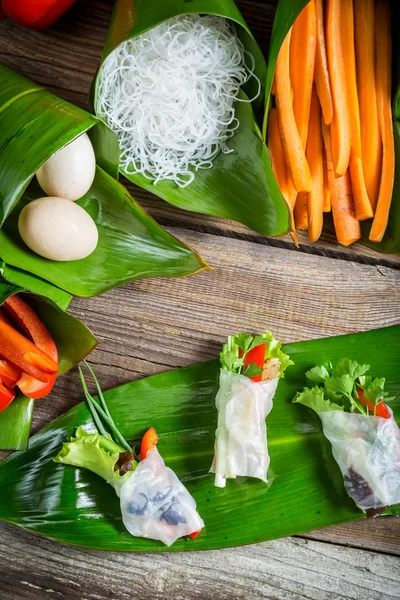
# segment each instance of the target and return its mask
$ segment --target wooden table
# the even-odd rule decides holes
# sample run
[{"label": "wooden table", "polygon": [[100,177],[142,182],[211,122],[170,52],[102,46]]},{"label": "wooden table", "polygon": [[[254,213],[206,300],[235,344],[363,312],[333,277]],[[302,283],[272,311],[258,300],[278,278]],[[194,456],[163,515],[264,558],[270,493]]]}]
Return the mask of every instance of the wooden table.
[{"label": "wooden table", "polygon": [[[91,299],[74,299],[70,310],[93,330],[101,342],[90,358],[105,389],[146,376],[216,357],[226,335],[242,330],[255,332],[270,328],[284,342],[315,338],[391,325],[399,322],[400,258],[376,253],[358,244],[349,249],[340,247],[330,235],[324,235],[318,244],[311,246],[303,235],[300,249],[296,251],[289,238],[264,238],[238,224],[179,210],[129,184],[134,197],[169,231],[198,250],[216,270],[181,280],[155,279],[136,282]],[[91,551],[64,546],[0,523],[0,598],[10,600],[55,598],[73,600],[134,599],[286,599],[354,599],[373,600],[400,598],[400,518],[383,518],[361,521],[262,544],[226,550],[171,555],[122,554]],[[87,107],[88,90],[97,67],[108,25],[112,2],[105,0],[82,0],[50,30],[40,33],[23,30],[8,21],[0,22],[0,61],[80,106]],[[76,370],[60,378],[52,395],[36,405],[33,430],[35,431],[83,398]],[[261,0],[240,0],[238,4],[263,49],[267,51],[275,5]]]}]

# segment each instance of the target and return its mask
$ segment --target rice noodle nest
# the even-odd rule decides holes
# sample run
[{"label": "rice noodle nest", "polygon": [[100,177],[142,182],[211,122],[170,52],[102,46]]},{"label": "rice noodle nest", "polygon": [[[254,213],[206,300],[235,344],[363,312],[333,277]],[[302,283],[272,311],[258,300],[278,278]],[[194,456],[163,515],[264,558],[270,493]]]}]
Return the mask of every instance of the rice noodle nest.
[{"label": "rice noodle nest", "polygon": [[[139,173],[156,183],[162,180],[173,180],[180,188],[192,183],[197,169],[212,167],[213,161],[220,151],[224,153],[232,152],[227,143],[239,126],[234,107],[240,87],[252,77],[257,79],[260,93],[260,84],[254,73],[254,59],[244,48],[231,23],[224,18],[215,16],[185,15],[168,20],[147,32],[122,43],[107,58],[100,69],[96,113],[118,136],[121,152],[120,167],[127,175]],[[250,67],[246,66],[245,56],[249,57]]]}]

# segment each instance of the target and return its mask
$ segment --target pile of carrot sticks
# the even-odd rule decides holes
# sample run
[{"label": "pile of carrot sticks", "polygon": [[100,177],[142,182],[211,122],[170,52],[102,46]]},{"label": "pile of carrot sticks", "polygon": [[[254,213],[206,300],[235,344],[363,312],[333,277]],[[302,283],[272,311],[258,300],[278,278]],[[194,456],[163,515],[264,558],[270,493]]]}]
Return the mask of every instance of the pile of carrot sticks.
[{"label": "pile of carrot sticks", "polygon": [[272,89],[276,108],[271,108],[268,123],[268,146],[271,154],[273,170],[283,196],[293,210],[296,229],[308,231],[309,240],[313,242],[319,239],[323,225],[323,213],[332,211],[337,240],[346,247],[361,238],[360,221],[372,219],[369,240],[379,243],[383,238],[388,222],[394,179],[394,165],[395,161],[391,103],[391,29],[390,0],[311,0],[302,11],[285,38],[278,56]]}]

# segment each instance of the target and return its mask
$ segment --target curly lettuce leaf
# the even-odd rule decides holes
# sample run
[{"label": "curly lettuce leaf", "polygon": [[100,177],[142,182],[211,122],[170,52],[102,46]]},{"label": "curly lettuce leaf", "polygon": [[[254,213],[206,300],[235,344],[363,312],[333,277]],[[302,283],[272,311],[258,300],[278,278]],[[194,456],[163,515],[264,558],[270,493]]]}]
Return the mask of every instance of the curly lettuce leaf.
[{"label": "curly lettuce leaf", "polygon": [[264,335],[264,342],[267,341],[267,350],[265,360],[272,358],[277,358],[280,362],[280,377],[284,377],[284,372],[289,366],[294,364],[290,357],[281,350],[281,342],[274,337],[270,331],[266,331]]},{"label": "curly lettuce leaf", "polygon": [[115,468],[121,454],[126,450],[110,439],[97,433],[89,433],[80,427],[76,430],[75,438],[71,438],[69,442],[64,443],[60,452],[54,457],[53,461],[59,463],[66,464],[81,468],[87,469],[95,473],[116,487],[120,487],[133,473],[136,463],[132,461],[133,470],[126,473],[120,477],[119,470]]}]

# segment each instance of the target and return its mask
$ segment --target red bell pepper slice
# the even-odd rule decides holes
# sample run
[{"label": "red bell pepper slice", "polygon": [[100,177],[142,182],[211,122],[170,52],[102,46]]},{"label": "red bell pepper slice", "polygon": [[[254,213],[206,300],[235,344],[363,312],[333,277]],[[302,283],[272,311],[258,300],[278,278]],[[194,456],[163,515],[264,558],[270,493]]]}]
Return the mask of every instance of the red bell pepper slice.
[{"label": "red bell pepper slice", "polygon": [[[0,360],[0,377],[3,382],[9,387],[14,387],[17,382],[21,377],[22,371],[14,365],[8,361],[3,359],[4,360]],[[0,321],[11,325],[11,324],[4,312],[0,307]]]},{"label": "red bell pepper slice", "polygon": [[146,458],[148,452],[154,448],[158,441],[158,437],[155,429],[152,427],[147,430],[142,439],[140,450],[140,457],[142,461]]},{"label": "red bell pepper slice", "polygon": [[[48,355],[56,362],[58,361],[58,353],[56,345],[45,327],[36,314],[20,296],[14,295],[4,302],[4,306],[8,312],[23,331],[27,334],[37,347]],[[46,396],[50,392],[54,385],[56,380],[56,374],[46,375],[46,381],[39,381],[27,374],[23,373],[17,384],[23,394],[29,397],[36,399]]]},{"label": "red bell pepper slice", "polygon": [[29,340],[5,322],[0,321],[0,357],[6,359],[34,378],[47,383],[48,379],[46,373],[52,374],[58,372],[58,364],[44,352],[38,348]]},{"label": "red bell pepper slice", "polygon": [[43,397],[49,394],[54,386],[57,376],[56,374],[51,375],[45,374],[48,378],[47,382],[41,382],[30,376],[23,372],[21,379],[16,384],[24,395],[34,399],[38,399]]},{"label": "red bell pepper slice", "polygon": [[8,361],[4,360],[0,360],[0,378],[7,386],[11,388],[15,386],[17,382],[21,377],[22,373],[20,369]]},{"label": "red bell pepper slice", "polygon": [[363,406],[367,407],[369,412],[374,415],[384,418],[390,418],[391,414],[387,407],[384,403],[380,403],[375,407],[373,403],[366,398],[364,392],[362,388],[357,386],[357,393],[359,400]]},{"label": "red bell pepper slice", "polygon": [[38,30],[44,29],[52,24],[68,9],[74,4],[76,0],[3,0],[2,7],[7,16],[20,25],[31,29]]},{"label": "red bell pepper slice", "polygon": [[20,328],[24,331],[37,347],[48,355],[52,359],[56,362],[58,361],[58,354],[56,345],[46,328],[29,305],[18,295],[14,295],[6,300],[3,306],[11,316]]},{"label": "red bell pepper slice", "polygon": [[[245,354],[244,359],[244,367],[243,371],[245,371],[248,366],[252,363],[254,363],[259,367],[263,368],[265,360],[266,348],[266,344],[261,344],[255,347]],[[249,378],[255,382],[258,382],[262,381],[262,374]]]},{"label": "red bell pepper slice", "polygon": [[0,412],[4,410],[12,401],[15,397],[15,392],[2,383],[0,379]]},{"label": "red bell pepper slice", "polygon": [[195,539],[201,532],[201,530],[202,529],[198,530],[188,535],[191,539]]}]

